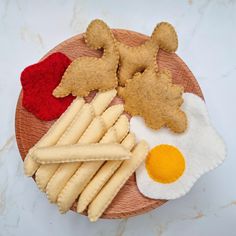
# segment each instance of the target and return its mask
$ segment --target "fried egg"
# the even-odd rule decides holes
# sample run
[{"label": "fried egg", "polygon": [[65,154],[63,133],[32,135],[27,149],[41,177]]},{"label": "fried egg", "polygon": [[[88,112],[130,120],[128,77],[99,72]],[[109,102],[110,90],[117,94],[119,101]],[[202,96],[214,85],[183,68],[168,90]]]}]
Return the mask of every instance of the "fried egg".
[{"label": "fried egg", "polygon": [[144,195],[150,198],[157,199],[175,199],[184,195],[188,192],[200,176],[221,164],[225,158],[226,154],[226,150],[224,142],[211,125],[206,106],[203,100],[199,97],[191,93],[183,93],[184,102],[181,109],[186,113],[188,121],[188,127],[184,133],[178,134],[171,132],[168,128],[163,128],[159,130],[154,130],[147,127],[141,117],[132,117],[130,123],[131,131],[135,133],[138,140],[144,139],[149,143],[150,149],[145,162],[136,170],[136,180],[139,191]]}]

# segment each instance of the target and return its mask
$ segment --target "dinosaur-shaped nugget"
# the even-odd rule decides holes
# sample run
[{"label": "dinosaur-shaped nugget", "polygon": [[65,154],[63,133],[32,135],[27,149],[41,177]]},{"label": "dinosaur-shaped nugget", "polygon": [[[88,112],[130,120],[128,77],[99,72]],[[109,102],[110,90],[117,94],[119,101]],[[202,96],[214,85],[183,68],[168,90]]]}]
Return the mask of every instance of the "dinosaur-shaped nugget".
[{"label": "dinosaur-shaped nugget", "polygon": [[138,115],[144,118],[146,123],[149,127],[157,130],[164,126],[166,126],[176,133],[184,132],[187,127],[187,119],[185,113],[179,108],[183,102],[182,94],[184,89],[178,85],[172,84],[172,80],[171,75],[168,71],[161,71],[157,73],[153,70],[145,70],[142,74],[140,73],[135,74],[133,78],[127,81],[126,86],[119,88],[119,95],[124,99],[125,109],[127,112],[133,116]]},{"label": "dinosaur-shaped nugget", "polygon": [[70,93],[75,96],[84,96],[88,95],[90,91],[95,90],[103,91],[112,89],[117,87],[118,81],[116,73],[118,65],[119,56],[114,37],[109,28],[103,21],[99,20],[95,20],[90,23],[87,29],[85,38],[86,42],[90,47],[94,49],[98,49],[103,48],[103,54],[101,58],[89,57],[80,57],[73,61],[69,66],[65,72],[59,85],[54,89],[53,94],[56,97],[64,97],[70,94]]},{"label": "dinosaur-shaped nugget", "polygon": [[175,52],[178,46],[178,40],[177,35],[172,25],[166,22],[162,22],[156,26],[150,38],[144,43],[138,46],[132,47],[117,41],[118,48],[120,57],[118,74],[119,80],[119,84],[124,87],[126,80],[131,79],[136,72],[143,72],[145,69],[158,70],[157,59],[156,59],[159,49],[162,49],[167,52]]}]

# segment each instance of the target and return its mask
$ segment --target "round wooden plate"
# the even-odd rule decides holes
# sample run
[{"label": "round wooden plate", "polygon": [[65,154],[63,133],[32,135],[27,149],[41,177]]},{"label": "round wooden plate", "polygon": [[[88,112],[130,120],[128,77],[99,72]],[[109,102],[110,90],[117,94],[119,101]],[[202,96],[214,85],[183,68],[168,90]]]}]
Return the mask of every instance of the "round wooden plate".
[{"label": "round wooden plate", "polygon": [[[102,218],[108,218],[112,219],[119,218],[125,218],[144,213],[150,210],[159,207],[167,201],[160,200],[156,200],[145,197],[139,192],[136,184],[135,175],[132,175],[102,216]],[[29,149],[37,142],[53,123],[54,122],[47,122],[39,120],[32,114],[25,110],[22,106],[22,92],[19,97],[16,109],[15,126],[17,143],[22,159],[24,159]],[[191,92],[203,98],[203,95],[199,86],[196,80],[191,72],[182,60],[174,53],[167,53],[161,50],[160,50],[157,57],[159,68],[168,68],[172,73],[174,83],[183,85],[186,92]],[[80,56],[94,56],[98,57],[101,55],[101,51],[90,50],[86,45],[83,38],[83,34],[73,37],[63,42],[47,53],[44,58],[55,52],[61,52],[67,55],[72,60]],[[120,29],[118,30],[113,30],[115,37],[120,41],[131,46],[136,46],[142,43],[148,39],[148,36],[134,32]],[[76,202],[71,209],[75,211],[76,209]]]}]

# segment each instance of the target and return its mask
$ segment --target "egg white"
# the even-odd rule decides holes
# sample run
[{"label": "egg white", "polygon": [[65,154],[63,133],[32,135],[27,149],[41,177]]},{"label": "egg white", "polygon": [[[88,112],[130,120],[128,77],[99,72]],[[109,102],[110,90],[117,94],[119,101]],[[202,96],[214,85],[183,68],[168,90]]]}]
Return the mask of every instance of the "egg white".
[{"label": "egg white", "polygon": [[223,162],[226,156],[226,150],[224,142],[211,125],[206,106],[203,100],[199,97],[191,93],[184,93],[183,98],[184,98],[184,102],[181,108],[186,113],[188,122],[188,128],[184,133],[180,134],[173,133],[169,129],[165,128],[156,131],[147,127],[141,117],[131,117],[130,126],[131,131],[135,133],[138,140],[145,139],[149,144],[151,148],[161,144],[168,144],[177,147],[182,153],[185,159],[186,167],[182,176],[173,183],[165,184],[157,182],[150,178],[146,170],[144,162],[137,170],[136,175],[137,186],[140,192],[147,197],[157,199],[175,199],[184,195],[189,191],[199,177],[205,173],[213,169]]}]

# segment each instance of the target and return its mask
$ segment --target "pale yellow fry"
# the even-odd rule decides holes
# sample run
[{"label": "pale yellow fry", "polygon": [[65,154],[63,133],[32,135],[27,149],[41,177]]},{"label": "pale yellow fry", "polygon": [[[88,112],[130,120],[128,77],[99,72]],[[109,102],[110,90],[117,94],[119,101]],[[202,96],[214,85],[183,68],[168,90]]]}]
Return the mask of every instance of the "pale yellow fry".
[{"label": "pale yellow fry", "polygon": [[106,131],[106,127],[103,120],[102,120],[101,116],[97,116],[99,117],[95,117],[93,121],[86,131],[82,136],[79,142],[81,144],[92,143],[87,141],[91,140],[91,136],[92,136],[94,140],[100,140],[103,135]]},{"label": "pale yellow fry", "polygon": [[[79,167],[82,163],[63,163],[65,164],[61,164],[59,168],[55,173],[49,182],[46,188],[46,192],[48,199],[52,202],[56,202],[59,194],[68,181]],[[103,126],[99,124],[99,120],[101,123],[101,117],[96,118],[94,120],[87,129],[79,140],[78,144],[79,143],[85,143],[83,144],[90,143],[95,143],[99,141],[102,137],[104,135],[104,131]],[[111,118],[111,119],[114,123],[119,117],[123,111],[124,108],[119,105],[115,105],[110,107],[103,113],[109,114],[111,113],[107,110],[114,112],[112,117]],[[110,122],[110,126],[114,125]]]},{"label": "pale yellow fry", "polygon": [[60,164],[56,164],[52,163],[53,164],[41,164],[37,171],[36,170],[35,177],[35,181],[39,189],[43,192],[45,192],[46,187],[50,179],[53,175],[54,172],[58,169],[59,165]]},{"label": "pale yellow fry", "polygon": [[129,122],[127,117],[125,116],[127,115],[121,115],[113,127],[110,129],[108,131],[100,142],[103,143],[108,143],[117,142],[117,140],[122,140],[128,132],[129,130]]},{"label": "pale yellow fry", "polygon": [[96,221],[103,213],[126,182],[128,179],[142,162],[144,161],[148,152],[148,145],[145,141],[141,141],[141,142],[137,144],[133,151],[131,159],[124,161],[119,168],[115,173],[105,185],[96,197],[89,206],[88,209],[88,216],[91,222],[92,221]]},{"label": "pale yellow fry", "polygon": [[[64,145],[73,144],[77,142],[87,128],[91,122],[95,115],[92,107],[91,104],[84,104],[83,106],[62,136],[60,138],[56,144],[57,146]],[[45,164],[40,166],[35,175],[35,179],[38,186],[41,191],[44,191],[48,182],[58,168],[60,164],[53,164],[47,165]]]},{"label": "pale yellow fry", "polygon": [[[94,120],[85,132],[81,137],[78,143],[82,144],[91,143],[91,137],[96,137],[101,131],[106,131],[115,123],[122,113],[124,109],[124,107],[119,105],[115,105],[110,107],[106,110],[104,112],[100,117],[96,117]],[[109,116],[110,118],[110,122],[106,122],[105,124],[104,117],[106,117]],[[95,142],[98,142],[104,134],[104,132],[101,134],[103,135],[99,135],[99,139],[95,138],[97,141]],[[114,115],[111,115],[111,111],[112,113]]]},{"label": "pale yellow fry", "polygon": [[54,145],[65,131],[74,118],[77,113],[80,110],[84,103],[84,99],[82,98],[76,98],[67,109],[61,116],[52,126],[42,138],[35,144],[33,148],[30,149],[24,161],[24,169],[25,175],[29,176],[33,175],[40,165],[40,164],[34,161],[31,157],[31,153],[35,147],[41,147]]},{"label": "pale yellow fry", "polygon": [[38,148],[33,152],[33,156],[36,161],[42,164],[59,163],[85,162],[111,160],[122,160],[129,159],[130,155],[126,148],[119,144],[113,143],[115,144],[101,144],[95,143],[97,144],[77,144],[62,146],[57,146]]},{"label": "pale yellow fry", "polygon": [[93,100],[92,100],[91,104],[94,108],[94,111],[96,116],[101,115],[111,102],[115,96],[116,96],[117,92],[115,89],[104,92],[101,92],[97,93]]},{"label": "pale yellow fry", "polygon": [[57,170],[48,183],[46,187],[46,193],[48,200],[52,203],[53,203],[57,202],[58,196],[68,181],[71,177],[81,165],[81,163],[68,163],[64,164],[60,164],[59,168]]},{"label": "pale yellow fry", "polygon": [[[63,213],[69,210],[69,209],[78,196],[91,179],[104,162],[103,161],[97,162],[99,161],[95,161],[91,162],[83,163],[80,167],[68,182],[61,192],[58,197],[58,201],[57,201],[60,212]],[[118,120],[114,126],[110,129],[100,142],[101,143],[109,143],[114,142],[114,138],[115,136],[119,139],[115,140],[120,143],[124,137],[125,137],[129,130],[129,122],[126,116],[122,115]],[[120,131],[119,133],[119,137],[115,134],[114,136],[114,127],[118,126],[119,125],[120,126],[120,130],[122,130],[123,134],[123,136]],[[123,126],[127,127],[124,130]]]},{"label": "pale yellow fry", "polygon": [[116,127],[116,132],[118,139],[118,140],[122,140],[127,134],[129,130],[130,126],[129,128],[129,121],[126,115],[121,115],[120,118],[117,123],[115,129]]},{"label": "pale yellow fry", "polygon": [[[117,91],[111,90],[103,93],[97,93],[95,97],[90,104],[85,104],[81,110],[80,114],[78,115],[78,119],[70,125],[65,133],[64,137],[63,137],[59,140],[57,144],[59,145],[72,144],[76,142],[81,136],[91,122],[93,117],[96,115],[100,115],[107,107],[115,96]],[[46,186],[49,181],[53,175],[59,167],[59,164],[53,164],[55,165],[50,164],[50,167],[46,165],[42,165],[42,167],[37,171],[36,176],[36,182],[39,188],[43,191],[45,191]]]},{"label": "pale yellow fry", "polygon": [[[101,164],[101,163],[97,161],[93,162],[83,163],[71,178],[67,183],[60,194],[59,194],[57,202],[59,209],[61,213],[64,213],[69,210],[73,203],[75,201],[79,194],[88,183],[93,176],[94,174],[94,170],[96,171],[100,168]],[[79,179],[77,180],[79,181],[74,182],[75,178]],[[79,169],[79,174],[78,172]]]},{"label": "pale yellow fry", "polygon": [[90,124],[95,116],[95,114],[92,105],[87,103],[88,104],[85,104],[76,118],[71,124],[62,136],[58,141],[56,145],[60,146],[61,145],[66,145],[76,143],[79,139]]},{"label": "pale yellow fry", "polygon": [[[77,208],[77,212],[83,212],[96,196],[105,184],[110,178],[113,174],[118,168],[121,165],[122,161],[107,161],[99,170],[82,192],[78,200]],[[133,133],[129,133],[122,142],[121,144],[129,150],[133,150],[132,149],[135,144],[135,136]]]},{"label": "pale yellow fry", "polygon": [[124,105],[122,104],[117,104],[119,105],[114,105],[110,107],[101,115],[101,119],[102,119],[107,129],[108,129],[115,123],[117,119],[124,110]]},{"label": "pale yellow fry", "polygon": [[117,143],[118,138],[116,132],[114,128],[114,126],[110,128],[103,137],[100,142],[101,143]]}]

